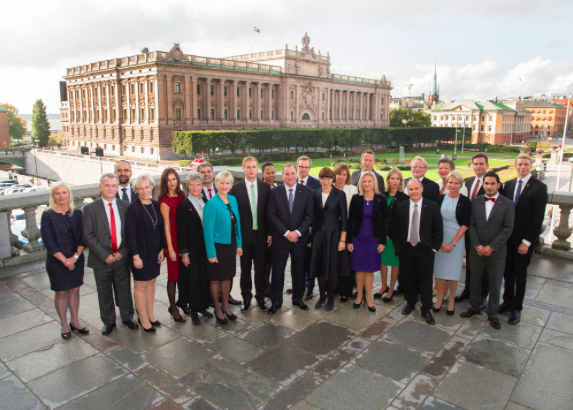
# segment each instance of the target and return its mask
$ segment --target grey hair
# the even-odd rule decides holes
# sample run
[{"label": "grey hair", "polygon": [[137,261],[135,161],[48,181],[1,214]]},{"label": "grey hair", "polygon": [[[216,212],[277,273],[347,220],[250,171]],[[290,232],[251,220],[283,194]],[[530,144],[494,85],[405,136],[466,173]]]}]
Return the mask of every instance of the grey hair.
[{"label": "grey hair", "polygon": [[186,181],[186,185],[189,185],[190,182],[194,180],[199,180],[203,185],[203,178],[202,174],[198,173],[191,173],[187,176]]},{"label": "grey hair", "polygon": [[234,182],[234,178],[232,174],[228,171],[223,171],[218,174],[217,175],[214,182],[216,187],[221,180],[226,180],[230,182],[231,184],[231,186]]},{"label": "grey hair", "polygon": [[208,162],[202,162],[197,168],[197,172],[200,172],[201,168],[206,167],[210,167],[213,172],[214,170],[212,164]]},{"label": "grey hair", "polygon": [[412,178],[408,181],[407,186],[408,188],[410,184],[413,181],[415,181],[419,183],[421,187],[422,185],[420,180],[419,182],[419,180],[415,178]]},{"label": "grey hair", "polygon": [[438,168],[441,162],[442,163],[448,163],[450,166],[452,171],[455,170],[456,164],[455,166],[455,162],[450,158],[446,156],[445,156],[441,158],[440,158],[437,164]]},{"label": "grey hair", "polygon": [[100,177],[99,184],[102,185],[105,178],[111,178],[115,179],[116,182],[119,186],[119,178],[113,173],[108,173],[104,174]]},{"label": "grey hair", "polygon": [[149,175],[143,174],[145,175],[141,175],[136,178],[133,184],[133,187],[134,191],[138,191],[137,190],[141,184],[146,182],[150,184],[152,189],[154,186],[154,182],[151,176]]}]

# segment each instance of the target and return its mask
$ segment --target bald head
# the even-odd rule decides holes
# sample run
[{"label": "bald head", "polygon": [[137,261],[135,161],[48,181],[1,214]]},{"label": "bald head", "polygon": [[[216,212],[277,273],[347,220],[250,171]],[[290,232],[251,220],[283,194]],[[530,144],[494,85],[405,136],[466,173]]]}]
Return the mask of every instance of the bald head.
[{"label": "bald head", "polygon": [[408,181],[407,187],[408,193],[408,194],[413,202],[417,202],[421,199],[423,190],[423,187],[420,181],[414,178],[413,178]]}]

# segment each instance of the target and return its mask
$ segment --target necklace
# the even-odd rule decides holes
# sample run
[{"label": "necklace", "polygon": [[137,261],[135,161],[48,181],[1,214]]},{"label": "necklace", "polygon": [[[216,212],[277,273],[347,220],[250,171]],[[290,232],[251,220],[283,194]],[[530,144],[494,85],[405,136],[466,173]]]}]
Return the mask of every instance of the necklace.
[{"label": "necklace", "polygon": [[153,224],[153,230],[155,230],[155,227],[158,221],[157,215],[155,209],[155,208],[152,204],[153,211],[154,209],[155,220],[156,221],[154,221],[144,204],[142,203],[143,206],[146,212],[150,218]]}]

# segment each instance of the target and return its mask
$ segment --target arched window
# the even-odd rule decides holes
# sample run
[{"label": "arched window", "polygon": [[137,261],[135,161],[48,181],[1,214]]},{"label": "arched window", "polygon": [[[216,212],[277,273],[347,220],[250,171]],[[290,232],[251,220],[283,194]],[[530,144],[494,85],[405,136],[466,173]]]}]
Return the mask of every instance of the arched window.
[{"label": "arched window", "polygon": [[308,113],[304,113],[302,117],[302,120],[310,120],[310,115]]},{"label": "arched window", "polygon": [[293,120],[293,113],[291,110],[290,115],[290,120]]},{"label": "arched window", "polygon": [[326,113],[322,112],[322,120],[326,119],[325,118],[325,114]]}]

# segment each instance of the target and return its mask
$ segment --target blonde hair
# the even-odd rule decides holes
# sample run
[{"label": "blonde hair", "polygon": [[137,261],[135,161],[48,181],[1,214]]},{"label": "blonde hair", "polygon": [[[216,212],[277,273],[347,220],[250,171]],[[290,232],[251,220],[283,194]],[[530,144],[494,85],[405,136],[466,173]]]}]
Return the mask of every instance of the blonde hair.
[{"label": "blonde hair", "polygon": [[49,208],[57,213],[57,208],[55,200],[55,191],[58,187],[63,186],[65,187],[67,191],[69,196],[67,206],[68,204],[68,211],[70,212],[70,216],[72,216],[74,212],[75,207],[74,206],[73,197],[70,190],[68,185],[63,182],[58,182],[53,184],[50,191]]},{"label": "blonde hair", "polygon": [[232,174],[228,171],[223,171],[219,173],[218,173],[216,177],[214,182],[216,187],[221,180],[225,180],[224,179],[228,181],[232,184],[234,183],[234,178]]},{"label": "blonde hair", "polygon": [[534,164],[533,163],[532,157],[527,154],[520,154],[516,157],[515,162],[516,165],[519,159],[528,159],[530,162],[530,164]]},{"label": "blonde hair", "polygon": [[301,160],[304,160],[309,161],[311,168],[312,166],[312,160],[307,156],[303,156],[305,155],[301,156],[297,159],[297,167],[298,167]]},{"label": "blonde hair", "polygon": [[146,182],[150,184],[152,189],[153,189],[154,185],[154,181],[150,175],[144,174],[145,175],[141,175],[136,178],[133,184],[133,188],[136,192],[141,184]]},{"label": "blonde hair", "polygon": [[246,162],[255,161],[257,164],[258,167],[258,160],[253,156],[248,156],[244,158],[242,162],[242,167],[245,167]]},{"label": "blonde hair", "polygon": [[445,182],[448,183],[449,179],[453,177],[454,178],[458,180],[461,186],[463,186],[464,182],[464,179],[462,175],[459,171],[454,171],[456,170],[452,171],[446,176]]},{"label": "blonde hair", "polygon": [[385,192],[390,192],[390,183],[388,182],[390,177],[395,174],[399,175],[400,179],[400,184],[398,187],[397,191],[400,192],[404,192],[404,179],[403,175],[399,169],[395,167],[390,170],[386,176],[386,179],[387,183],[385,186]]},{"label": "blonde hair", "polygon": [[412,159],[411,164],[413,164],[416,160],[420,160],[427,169],[427,163],[425,159],[420,156],[416,156],[416,157]]},{"label": "blonde hair", "polygon": [[365,171],[360,178],[358,185],[359,195],[364,196],[363,182],[363,178],[366,176],[370,176],[373,178],[374,182],[374,190],[375,194],[380,194],[376,174],[372,171]]}]

